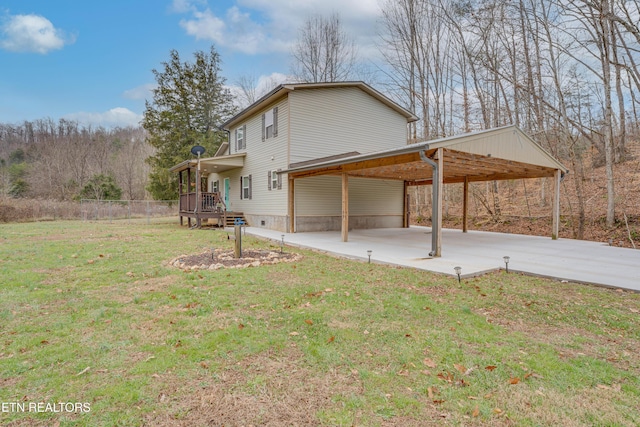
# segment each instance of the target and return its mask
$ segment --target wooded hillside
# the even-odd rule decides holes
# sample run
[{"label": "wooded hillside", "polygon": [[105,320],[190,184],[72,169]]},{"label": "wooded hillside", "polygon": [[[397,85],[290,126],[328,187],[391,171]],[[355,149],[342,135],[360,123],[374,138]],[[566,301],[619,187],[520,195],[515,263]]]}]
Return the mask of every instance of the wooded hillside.
[{"label": "wooded hillside", "polygon": [[0,198],[36,198],[60,200],[75,200],[81,198],[146,199],[146,187],[149,168],[145,160],[154,151],[145,141],[145,131],[141,128],[122,128],[110,129],[86,127],[75,122],[62,119],[56,122],[49,118],[15,125],[0,123]]}]

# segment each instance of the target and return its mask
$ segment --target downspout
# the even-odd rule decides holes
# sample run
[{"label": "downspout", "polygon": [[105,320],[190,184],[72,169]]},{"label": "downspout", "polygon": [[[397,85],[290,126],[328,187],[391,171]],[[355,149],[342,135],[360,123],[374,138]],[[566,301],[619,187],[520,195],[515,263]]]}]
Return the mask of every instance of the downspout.
[{"label": "downspout", "polygon": [[424,151],[419,151],[419,154],[422,161],[427,163],[433,168],[432,185],[432,250],[429,254],[429,256],[435,256],[437,252],[438,242],[438,233],[434,229],[438,223],[438,206],[436,206],[438,198],[438,187],[437,182],[439,182],[439,172],[438,163],[427,157]]}]

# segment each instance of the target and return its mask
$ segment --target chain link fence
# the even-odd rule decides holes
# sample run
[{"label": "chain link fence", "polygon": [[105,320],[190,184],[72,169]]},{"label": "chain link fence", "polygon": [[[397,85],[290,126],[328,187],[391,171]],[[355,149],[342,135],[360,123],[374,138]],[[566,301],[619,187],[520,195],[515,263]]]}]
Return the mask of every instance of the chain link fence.
[{"label": "chain link fence", "polygon": [[85,221],[125,219],[140,218],[147,218],[147,222],[152,218],[163,217],[178,216],[178,204],[177,200],[169,201],[143,200],[105,200],[83,199],[80,202],[80,211],[81,219]]}]

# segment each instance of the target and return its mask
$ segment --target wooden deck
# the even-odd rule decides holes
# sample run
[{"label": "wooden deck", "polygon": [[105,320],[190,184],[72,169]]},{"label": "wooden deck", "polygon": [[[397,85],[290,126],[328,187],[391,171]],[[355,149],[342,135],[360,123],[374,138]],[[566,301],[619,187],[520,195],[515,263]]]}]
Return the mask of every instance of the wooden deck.
[{"label": "wooden deck", "polygon": [[224,201],[219,192],[192,192],[180,194],[179,207],[180,224],[183,225],[183,220],[185,216],[188,220],[188,225],[192,227],[192,219],[196,219],[196,227],[202,227],[202,219],[218,219],[221,226],[227,226],[227,217],[233,217],[242,216],[242,213],[228,212]]}]

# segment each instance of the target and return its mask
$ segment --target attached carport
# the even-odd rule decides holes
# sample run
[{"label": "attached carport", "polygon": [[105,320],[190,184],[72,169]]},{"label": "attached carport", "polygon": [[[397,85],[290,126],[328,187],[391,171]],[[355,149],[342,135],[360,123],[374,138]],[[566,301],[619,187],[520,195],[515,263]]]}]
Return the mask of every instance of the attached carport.
[{"label": "attached carport", "polygon": [[[560,182],[568,170],[558,161],[516,126],[508,126],[499,128],[407,145],[395,149],[365,154],[347,155],[340,158],[307,163],[303,166],[293,167],[281,173],[288,173],[289,187],[289,233],[295,233],[295,180],[320,175],[336,175],[342,177],[342,220],[341,229],[342,241],[348,241],[349,208],[349,177],[401,180],[405,183],[405,188],[415,185],[433,185],[432,216],[432,249],[430,256],[441,257],[442,225],[442,197],[444,184],[463,183],[463,232],[467,232],[468,198],[468,186],[470,182],[550,177],[554,179],[554,200],[552,206],[552,239],[558,239],[560,208]],[[405,219],[405,228],[410,225]],[[407,214],[405,205],[405,218]]]}]

